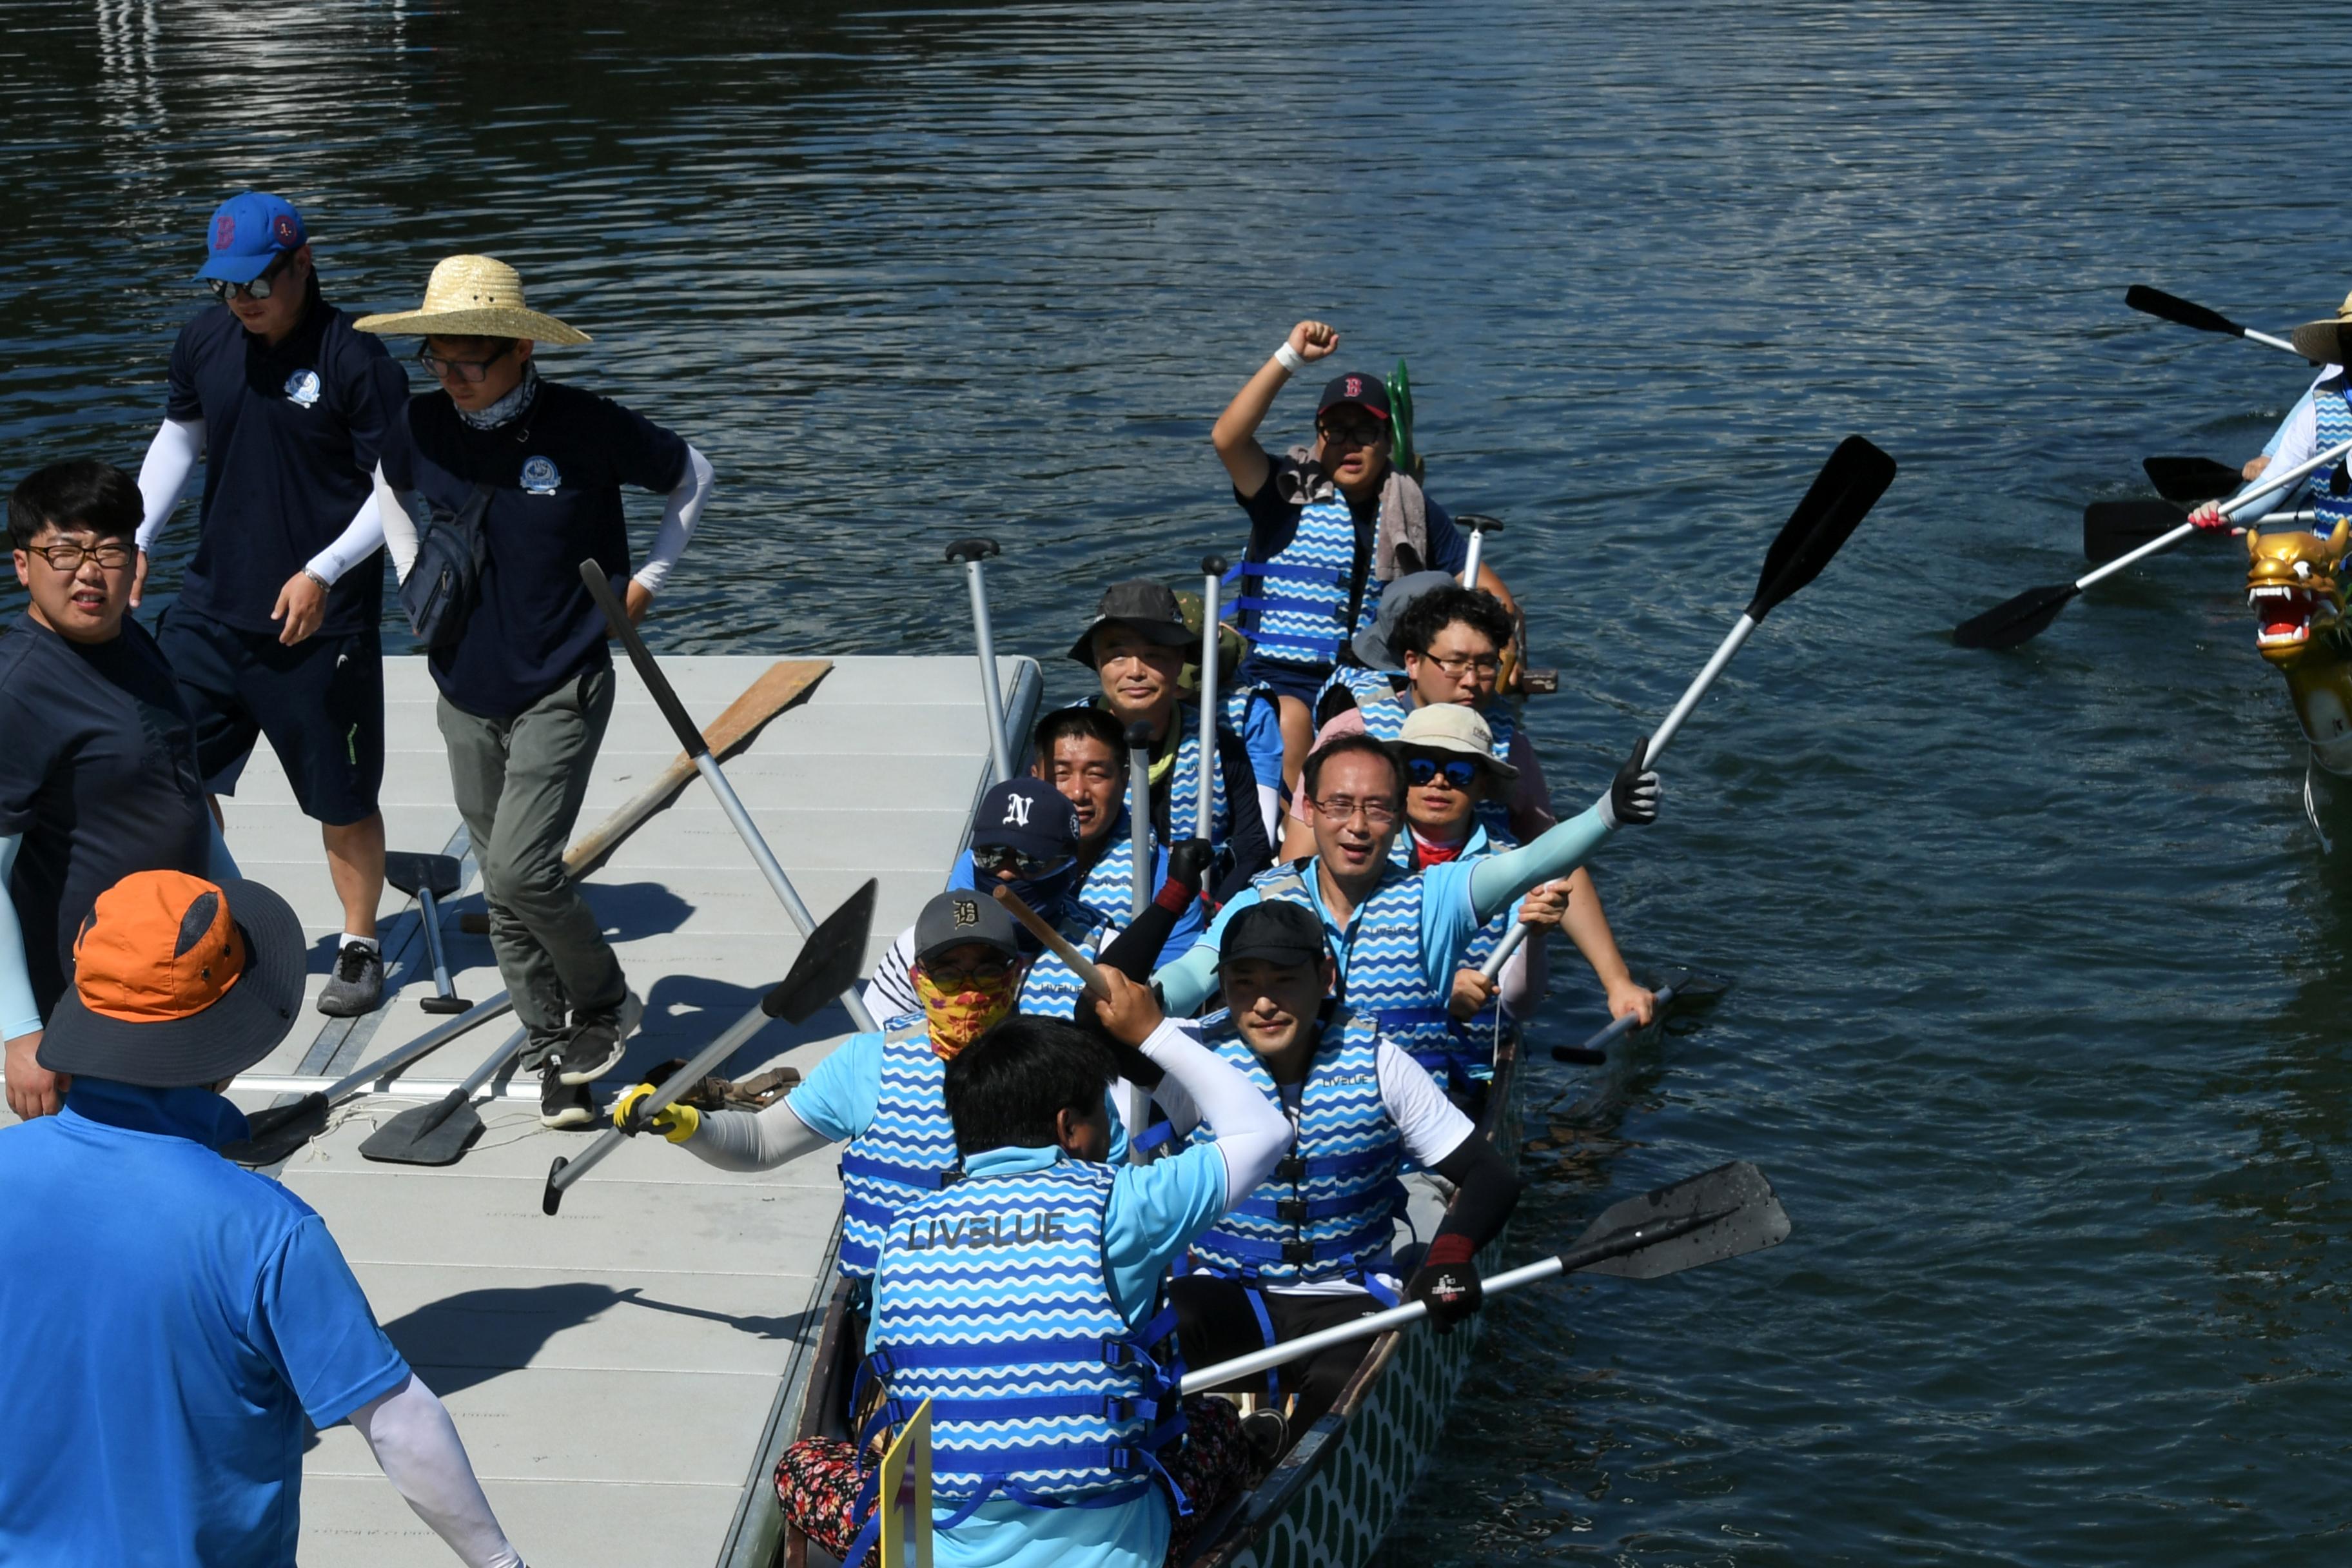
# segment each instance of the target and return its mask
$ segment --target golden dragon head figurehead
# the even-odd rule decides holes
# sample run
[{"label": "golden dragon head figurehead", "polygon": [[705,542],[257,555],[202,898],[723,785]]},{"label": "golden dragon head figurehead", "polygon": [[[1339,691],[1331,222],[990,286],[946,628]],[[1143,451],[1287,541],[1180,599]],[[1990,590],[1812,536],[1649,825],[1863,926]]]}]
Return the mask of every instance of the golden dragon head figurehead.
[{"label": "golden dragon head figurehead", "polygon": [[2345,602],[2336,572],[2352,535],[2352,526],[2341,521],[2326,538],[2300,529],[2265,534],[2251,527],[2245,537],[2251,562],[2247,576],[2247,598],[2258,622],[2257,648],[2266,660],[2280,666],[2292,665],[2305,655],[2315,633],[2323,632],[2343,619]]}]

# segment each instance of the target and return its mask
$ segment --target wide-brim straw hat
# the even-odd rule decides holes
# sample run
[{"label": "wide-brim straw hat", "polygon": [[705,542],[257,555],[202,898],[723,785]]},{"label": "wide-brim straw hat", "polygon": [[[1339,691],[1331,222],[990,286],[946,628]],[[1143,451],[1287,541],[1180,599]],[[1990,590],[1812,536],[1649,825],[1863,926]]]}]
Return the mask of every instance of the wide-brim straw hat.
[{"label": "wide-brim straw hat", "polygon": [[2334,318],[2307,322],[2294,331],[2290,337],[2294,349],[2307,359],[2323,364],[2341,363],[2345,354],[2341,345],[2340,329],[2352,325],[2352,295],[2348,295]]},{"label": "wide-brim straw hat", "polygon": [[1495,753],[1491,729],[1479,712],[1465,704],[1426,704],[1412,710],[1404,720],[1397,741],[1391,743],[1393,750],[1421,749],[1454,752],[1475,759],[1495,777],[1505,782],[1517,778],[1517,770]]},{"label": "wide-brim straw hat", "polygon": [[556,344],[584,344],[593,341],[588,334],[549,314],[526,309],[523,286],[513,267],[487,256],[461,255],[443,258],[433,270],[418,310],[365,316],[352,323],[356,330],[383,335],[475,336],[515,338]]}]

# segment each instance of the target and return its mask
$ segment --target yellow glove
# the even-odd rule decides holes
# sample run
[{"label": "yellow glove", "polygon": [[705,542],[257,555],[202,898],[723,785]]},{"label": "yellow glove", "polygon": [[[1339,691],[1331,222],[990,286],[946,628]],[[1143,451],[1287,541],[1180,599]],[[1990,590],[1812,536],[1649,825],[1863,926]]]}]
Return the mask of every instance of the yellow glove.
[{"label": "yellow glove", "polygon": [[[656,1113],[651,1120],[650,1128],[662,1133],[671,1143],[681,1143],[692,1138],[698,1130],[699,1111],[690,1105],[677,1102]],[[656,1092],[656,1086],[650,1083],[639,1083],[625,1091],[611,1109],[611,1119],[615,1127],[624,1126],[633,1106],[639,1100],[649,1098]]]}]

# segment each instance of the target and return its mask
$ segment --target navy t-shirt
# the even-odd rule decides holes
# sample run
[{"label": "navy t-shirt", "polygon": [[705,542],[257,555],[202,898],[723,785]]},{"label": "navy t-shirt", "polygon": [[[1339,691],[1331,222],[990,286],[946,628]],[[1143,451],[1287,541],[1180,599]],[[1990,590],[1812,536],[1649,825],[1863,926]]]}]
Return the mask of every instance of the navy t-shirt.
[{"label": "navy t-shirt", "polygon": [[[1286,458],[1271,460],[1267,478],[1255,493],[1245,498],[1235,489],[1234,499],[1251,519],[1251,531],[1244,559],[1257,563],[1270,560],[1293,541],[1305,503],[1285,500],[1276,482],[1277,472],[1290,461]],[[1363,500],[1347,497],[1355,533],[1354,569],[1347,589],[1346,626],[1357,625],[1367,575],[1375,552],[1378,496]],[[1459,576],[1467,558],[1465,541],[1446,510],[1424,496],[1424,515],[1430,555],[1423,569],[1444,571]]]},{"label": "navy t-shirt", "polygon": [[211,820],[196,761],[193,727],[167,663],[150,634],[127,618],[119,637],[97,646],[70,642],[25,613],[0,637],[0,835],[23,837],[7,888],[23,929],[28,972],[37,1009],[46,1020],[70,982],[72,942],[100,893],[131,872],[166,868],[202,876],[209,868]]},{"label": "navy t-shirt", "polygon": [[[305,317],[287,339],[273,347],[247,331],[225,304],[206,308],[184,327],[171,358],[167,416],[205,421],[206,454],[199,542],[184,575],[180,603],[227,626],[248,632],[274,634],[280,628],[269,616],[285,583],[344,531],[372,491],[372,477],[387,426],[408,396],[406,377],[378,338],[352,330],[349,315],[320,299],[314,284]],[[330,590],[321,632],[336,635],[374,626],[382,616],[383,570],[381,554],[352,566]]]},{"label": "navy t-shirt", "polygon": [[[508,719],[586,670],[609,661],[604,619],[579,576],[579,563],[593,556],[621,594],[631,565],[620,488],[625,483],[664,494],[676,488],[687,472],[688,447],[683,438],[606,398],[543,379],[530,407],[513,422],[481,431],[466,424],[444,392],[416,396],[384,456],[385,479],[404,496],[418,491],[434,507],[456,513],[467,505],[477,483],[494,488],[484,521],[488,556],[480,598],[454,648],[432,655],[429,665],[439,689],[455,706],[483,718]],[[411,508],[420,528],[427,522],[423,508]]]}]

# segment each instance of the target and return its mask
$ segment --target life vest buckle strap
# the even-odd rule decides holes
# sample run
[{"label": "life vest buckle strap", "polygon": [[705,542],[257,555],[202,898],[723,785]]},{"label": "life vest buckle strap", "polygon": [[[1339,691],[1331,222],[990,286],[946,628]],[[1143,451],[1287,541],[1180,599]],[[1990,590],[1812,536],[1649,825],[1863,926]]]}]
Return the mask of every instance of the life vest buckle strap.
[{"label": "life vest buckle strap", "polygon": [[1281,1247],[1282,1260],[1286,1264],[1301,1266],[1312,1263],[1316,1258],[1316,1248],[1312,1243],[1299,1240],[1284,1241]]}]

